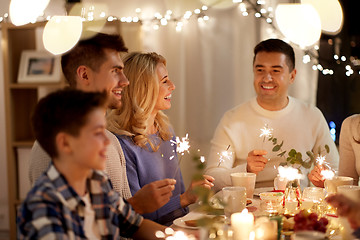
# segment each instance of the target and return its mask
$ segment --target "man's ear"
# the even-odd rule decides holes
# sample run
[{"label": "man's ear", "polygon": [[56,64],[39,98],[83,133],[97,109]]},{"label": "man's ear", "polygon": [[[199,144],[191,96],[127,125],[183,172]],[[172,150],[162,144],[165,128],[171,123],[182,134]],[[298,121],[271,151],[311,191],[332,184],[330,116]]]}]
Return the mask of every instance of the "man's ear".
[{"label": "man's ear", "polygon": [[57,134],[55,139],[56,145],[57,150],[60,156],[60,153],[63,153],[68,154],[72,152],[72,150],[71,145],[69,139],[70,141],[70,135],[66,133],[62,132],[61,132]]},{"label": "man's ear", "polygon": [[89,75],[90,74],[89,69],[87,66],[82,65],[78,67],[76,72],[79,85],[84,86],[88,86],[90,84],[90,80]]},{"label": "man's ear", "polygon": [[291,84],[294,83],[297,71],[298,70],[294,69],[293,70],[290,74],[290,82]]}]

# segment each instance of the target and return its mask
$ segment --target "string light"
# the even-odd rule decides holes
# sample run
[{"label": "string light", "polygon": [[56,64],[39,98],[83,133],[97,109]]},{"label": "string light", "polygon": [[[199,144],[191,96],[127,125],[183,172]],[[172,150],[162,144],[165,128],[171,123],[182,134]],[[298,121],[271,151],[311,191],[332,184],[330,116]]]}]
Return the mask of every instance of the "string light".
[{"label": "string light", "polygon": [[[204,5],[201,8],[197,8],[191,11],[187,11],[181,16],[173,16],[173,11],[169,9],[163,16],[160,12],[156,12],[153,18],[145,19],[141,17],[142,9],[137,7],[134,11],[137,16],[129,17],[131,16],[126,17],[106,16],[106,14],[103,10],[99,14],[100,18],[104,18],[109,22],[116,21],[120,21],[124,23],[129,23],[133,22],[152,27],[152,29],[157,30],[162,26],[168,26],[170,22],[174,22],[176,32],[182,32],[184,25],[191,17],[197,18],[199,23],[203,23],[210,20],[210,16],[205,12],[213,7]],[[257,18],[262,19],[268,24],[274,32],[278,32],[280,36],[278,29],[273,24],[273,7],[266,7],[266,0],[257,0],[255,4],[250,0],[232,0],[233,4],[237,4],[242,16],[246,17],[249,16],[249,12],[254,12],[254,16]],[[318,67],[319,58],[318,56],[319,46],[315,45],[311,48],[304,50],[303,62],[306,64],[312,63],[312,69],[316,70],[325,75],[333,75],[335,70],[331,69]],[[357,66],[357,65],[353,63],[360,60],[354,59],[352,60],[353,57],[347,57],[343,55],[340,56],[335,54],[334,59],[337,64],[346,63],[345,68],[345,74],[349,77],[356,73],[360,75],[360,71],[354,71],[350,65]],[[92,12],[88,12],[87,16],[81,16],[84,17],[83,21],[93,21],[95,18],[94,14],[95,10],[94,8]],[[6,13],[2,16],[0,16],[0,23],[7,22],[9,17],[8,13]],[[42,16],[36,20],[50,20],[51,16]]]}]

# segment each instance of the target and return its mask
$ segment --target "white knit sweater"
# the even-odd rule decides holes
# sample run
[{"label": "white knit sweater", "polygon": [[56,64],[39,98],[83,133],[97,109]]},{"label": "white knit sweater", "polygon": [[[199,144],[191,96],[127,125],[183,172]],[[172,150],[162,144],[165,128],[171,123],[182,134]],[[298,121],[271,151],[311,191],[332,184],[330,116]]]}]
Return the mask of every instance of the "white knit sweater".
[{"label": "white knit sweater", "polygon": [[340,134],[339,149],[340,154],[339,171],[338,176],[348,176],[354,178],[354,184],[358,185],[359,178],[360,174],[360,143],[354,140],[360,141],[360,114],[355,114],[348,117],[343,121]]},{"label": "white knit sweater", "polygon": [[[282,149],[287,150],[286,157],[290,149],[294,149],[302,153],[304,161],[307,158],[306,151],[313,151],[316,153],[319,147],[324,148],[325,143],[332,149],[325,159],[337,170],[339,156],[337,149],[330,135],[328,126],[325,119],[319,109],[289,96],[289,103],[284,109],[277,111],[269,111],[262,108],[257,102],[255,98],[226,112],[218,125],[211,143],[211,147],[209,156],[207,160],[207,166],[206,173],[215,178],[215,191],[219,190],[225,186],[231,185],[230,173],[235,172],[246,172],[247,158],[249,152],[255,149],[265,149],[269,153],[264,157],[272,159],[266,165],[264,170],[258,173],[256,179],[256,187],[269,187],[273,186],[273,181],[277,174],[277,168],[280,162],[285,162],[285,159],[276,155],[280,152],[273,152],[272,149],[274,145],[269,141],[259,137],[261,128],[266,124],[273,129],[273,136],[277,138],[279,142],[284,141]],[[231,146],[230,150],[234,152],[233,158],[219,164],[219,153],[225,150],[229,144]],[[302,187],[309,185],[308,177],[300,181]],[[307,176],[309,169],[302,169],[303,175]]]}]

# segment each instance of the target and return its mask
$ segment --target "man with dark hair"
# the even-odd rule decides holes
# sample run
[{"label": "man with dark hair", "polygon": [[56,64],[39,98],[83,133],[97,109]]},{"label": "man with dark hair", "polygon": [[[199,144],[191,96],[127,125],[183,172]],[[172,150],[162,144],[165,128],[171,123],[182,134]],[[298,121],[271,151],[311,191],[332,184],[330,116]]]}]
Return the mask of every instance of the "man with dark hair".
[{"label": "man with dark hair", "polygon": [[[273,152],[273,143],[258,137],[265,125],[273,129],[273,136],[283,143],[281,147],[282,151],[288,151],[293,148],[305,156],[307,151],[312,151],[317,154],[319,148],[328,145],[331,150],[326,159],[333,167],[337,167],[339,155],[335,145],[331,138],[328,126],[320,110],[314,106],[307,104],[288,95],[288,89],[295,79],[296,74],[295,63],[295,55],[292,47],[280,39],[269,39],[259,43],[254,49],[253,69],[254,75],[254,86],[256,97],[226,112],[218,125],[211,143],[210,155],[207,161],[207,168],[205,172],[215,178],[215,190],[219,190],[225,186],[232,185],[230,174],[237,172],[248,172],[257,174],[256,179],[256,187],[274,187],[274,179],[277,175],[277,168],[281,162],[285,162],[285,158],[280,156],[278,152]],[[232,158],[219,163],[219,154],[229,147],[233,153]],[[308,177],[313,184],[321,185],[322,180],[317,179],[314,169]],[[300,181],[302,187],[308,186],[309,182],[306,177]],[[309,170],[301,166],[302,173],[306,176]]]},{"label": "man with dark hair", "polygon": [[[108,107],[112,109],[121,107],[121,96],[123,88],[129,84],[128,80],[123,72],[124,65],[120,56],[120,52],[127,51],[121,36],[99,33],[88,39],[82,40],[72,49],[62,56],[61,63],[64,74],[71,88],[75,88],[86,92],[101,91],[106,91],[109,96],[109,100]],[[116,137],[111,132],[105,131],[111,143],[107,149],[107,155],[106,172],[109,176],[115,190],[130,203],[137,212],[142,214],[152,212],[156,210],[168,202],[172,194],[176,181],[173,179],[165,179],[153,182],[145,186],[133,196],[131,195],[126,174],[126,163],[122,149]],[[30,172],[29,170],[30,182],[33,184],[48,167],[51,160],[50,156],[35,141],[30,158]]]},{"label": "man with dark hair", "polygon": [[108,105],[106,92],[87,92],[76,90],[61,90],[50,94],[40,100],[36,108],[32,119],[32,123],[36,138],[40,144],[50,156],[52,160],[48,169],[38,180],[27,196],[18,213],[17,224],[18,239],[118,239],[119,235],[125,237],[132,237],[136,239],[155,239],[155,233],[160,230],[164,231],[165,227],[146,219],[134,211],[127,202],[122,199],[113,189],[106,175],[101,172],[105,169],[106,157],[106,148],[110,142],[106,135],[106,125],[105,112]]}]

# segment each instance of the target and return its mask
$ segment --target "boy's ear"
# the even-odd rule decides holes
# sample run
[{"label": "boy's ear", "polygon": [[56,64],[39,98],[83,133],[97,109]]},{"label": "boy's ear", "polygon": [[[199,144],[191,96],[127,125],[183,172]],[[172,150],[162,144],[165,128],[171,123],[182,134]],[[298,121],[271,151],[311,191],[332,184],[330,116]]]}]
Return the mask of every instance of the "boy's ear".
[{"label": "boy's ear", "polygon": [[63,132],[61,132],[57,134],[56,139],[56,145],[59,155],[61,154],[59,153],[66,153],[68,154],[72,152],[72,151],[69,140],[70,135],[67,134]]},{"label": "boy's ear", "polygon": [[90,80],[89,76],[90,72],[89,70],[91,70],[86,66],[82,65],[77,68],[77,72],[76,72],[79,85],[86,86],[88,86],[90,84]]}]

